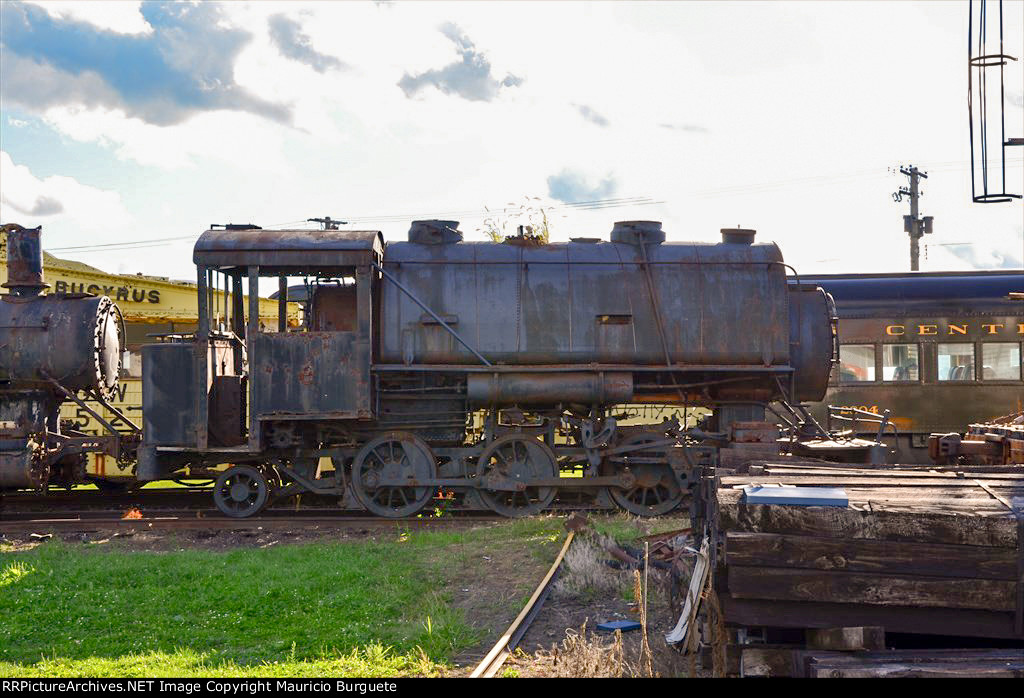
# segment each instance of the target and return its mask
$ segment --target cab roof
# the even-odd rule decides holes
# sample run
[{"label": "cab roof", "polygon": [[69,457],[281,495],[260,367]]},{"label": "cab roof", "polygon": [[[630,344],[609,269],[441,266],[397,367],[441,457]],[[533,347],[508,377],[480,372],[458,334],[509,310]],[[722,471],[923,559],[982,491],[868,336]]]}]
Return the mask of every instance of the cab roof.
[{"label": "cab roof", "polygon": [[194,245],[193,260],[196,265],[211,267],[243,267],[256,266],[273,268],[290,267],[348,267],[379,262],[383,255],[385,243],[381,231],[290,229],[286,230],[238,229],[210,229],[203,233]]}]

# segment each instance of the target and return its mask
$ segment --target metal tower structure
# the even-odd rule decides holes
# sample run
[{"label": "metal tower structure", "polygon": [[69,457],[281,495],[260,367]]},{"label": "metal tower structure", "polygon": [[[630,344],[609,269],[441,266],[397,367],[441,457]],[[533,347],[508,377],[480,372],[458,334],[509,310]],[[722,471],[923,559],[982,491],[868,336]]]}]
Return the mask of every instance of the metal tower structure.
[{"label": "metal tower structure", "polygon": [[[1008,192],[1007,173],[1007,148],[1024,146],[1024,137],[1007,137],[1005,84],[1007,72],[1011,72],[1011,85],[1020,85],[1020,65],[1017,58],[1006,53],[1004,42],[1004,17],[1002,0],[969,0],[968,47],[968,101],[970,132],[972,194],[974,203],[999,203],[1021,198],[1021,194]],[[998,9],[994,17],[989,10],[996,4]],[[1020,129],[1020,125],[1011,125],[1011,129]]]}]

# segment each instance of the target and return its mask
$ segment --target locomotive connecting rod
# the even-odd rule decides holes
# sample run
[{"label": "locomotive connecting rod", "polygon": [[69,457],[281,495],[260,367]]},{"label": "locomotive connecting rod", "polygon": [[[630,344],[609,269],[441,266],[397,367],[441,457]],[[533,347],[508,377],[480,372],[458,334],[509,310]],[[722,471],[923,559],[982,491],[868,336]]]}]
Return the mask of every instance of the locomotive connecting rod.
[{"label": "locomotive connecting rod", "polygon": [[377,263],[372,266],[426,312],[459,342],[464,347],[480,360],[485,366],[492,366],[492,363],[485,358],[465,341],[461,337],[458,333],[413,293],[396,279],[393,275],[386,271]]}]

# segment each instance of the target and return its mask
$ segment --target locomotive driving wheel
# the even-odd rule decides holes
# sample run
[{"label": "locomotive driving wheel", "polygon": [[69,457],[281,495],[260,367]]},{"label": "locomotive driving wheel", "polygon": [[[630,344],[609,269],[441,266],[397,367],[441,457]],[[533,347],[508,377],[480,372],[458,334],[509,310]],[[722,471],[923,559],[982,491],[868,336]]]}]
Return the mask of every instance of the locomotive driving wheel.
[{"label": "locomotive driving wheel", "polygon": [[370,511],[383,517],[396,518],[410,516],[420,511],[431,499],[434,489],[431,485],[417,484],[436,478],[436,460],[429,446],[421,439],[413,434],[402,432],[389,432],[369,441],[356,456],[352,466],[352,487],[357,498]]},{"label": "locomotive driving wheel", "polygon": [[234,518],[244,518],[252,516],[262,510],[268,502],[270,488],[267,478],[255,467],[244,465],[236,465],[222,472],[216,480],[213,493],[215,503],[218,509],[227,516]]},{"label": "locomotive driving wheel", "polygon": [[550,505],[557,493],[557,488],[519,484],[536,479],[548,479],[558,477],[556,456],[547,445],[537,439],[517,434],[509,434],[495,440],[483,453],[478,461],[477,476],[499,482],[515,489],[487,489],[486,479],[481,485],[479,492],[481,498],[488,507],[499,514],[510,517],[528,516],[540,513]]},{"label": "locomotive driving wheel", "polygon": [[[613,457],[616,471],[626,471],[634,477],[634,484],[629,488],[609,487],[609,493],[618,506],[631,513],[640,516],[659,516],[673,510],[684,500],[685,492],[680,486],[668,460],[668,450],[672,446],[656,445],[649,448],[629,451]],[[624,439],[618,446],[629,446],[666,441],[664,434],[640,433]]]}]

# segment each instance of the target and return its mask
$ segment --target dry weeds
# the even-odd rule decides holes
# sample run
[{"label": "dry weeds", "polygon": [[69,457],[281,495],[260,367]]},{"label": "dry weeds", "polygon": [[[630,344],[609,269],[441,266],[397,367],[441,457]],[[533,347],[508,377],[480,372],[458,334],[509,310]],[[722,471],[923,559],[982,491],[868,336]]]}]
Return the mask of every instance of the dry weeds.
[{"label": "dry weeds", "polygon": [[620,596],[628,590],[632,582],[631,573],[614,569],[606,564],[608,556],[600,542],[591,536],[578,537],[564,557],[559,578],[553,586],[552,590],[556,598],[577,598],[601,595]]}]

